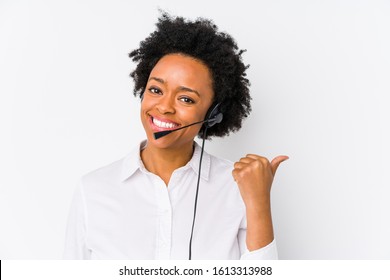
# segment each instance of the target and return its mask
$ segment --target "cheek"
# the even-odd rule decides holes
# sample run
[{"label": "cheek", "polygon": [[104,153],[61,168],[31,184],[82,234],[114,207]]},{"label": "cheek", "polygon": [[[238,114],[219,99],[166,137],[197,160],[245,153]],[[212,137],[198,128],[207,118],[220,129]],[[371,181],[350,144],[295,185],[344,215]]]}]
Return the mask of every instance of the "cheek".
[{"label": "cheek", "polygon": [[140,112],[140,116],[142,120],[145,113],[145,109],[143,104],[141,102]]},{"label": "cheek", "polygon": [[192,120],[199,121],[204,120],[207,114],[208,110],[211,105],[211,101],[209,105],[208,102],[202,102],[200,103],[188,110],[188,112],[186,112],[187,115],[192,117],[194,119]]},{"label": "cheek", "polygon": [[191,123],[196,122],[203,120],[204,115],[203,111],[200,110],[196,110],[194,107],[193,109],[181,110],[181,112],[177,112],[177,117],[181,119],[181,120],[185,120],[187,123]]},{"label": "cheek", "polygon": [[154,103],[153,105],[153,100],[148,99],[150,98],[145,97],[141,102],[141,106],[140,109],[141,107],[140,111],[141,109],[141,114],[144,114],[149,111],[156,105]]},{"label": "cheek", "polygon": [[151,110],[147,109],[149,108],[148,104],[143,101],[142,101],[140,109],[140,118],[141,122],[145,125],[148,121],[148,116],[147,112]]}]

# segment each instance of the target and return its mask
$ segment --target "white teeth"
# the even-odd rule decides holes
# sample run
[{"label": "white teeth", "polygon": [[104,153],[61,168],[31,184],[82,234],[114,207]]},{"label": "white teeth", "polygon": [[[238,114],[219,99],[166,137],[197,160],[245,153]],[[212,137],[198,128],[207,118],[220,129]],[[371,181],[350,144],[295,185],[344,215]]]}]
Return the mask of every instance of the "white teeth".
[{"label": "white teeth", "polygon": [[175,127],[176,125],[172,123],[169,123],[158,120],[154,118],[151,119],[153,119],[153,123],[157,126],[161,128],[167,128],[171,129]]}]

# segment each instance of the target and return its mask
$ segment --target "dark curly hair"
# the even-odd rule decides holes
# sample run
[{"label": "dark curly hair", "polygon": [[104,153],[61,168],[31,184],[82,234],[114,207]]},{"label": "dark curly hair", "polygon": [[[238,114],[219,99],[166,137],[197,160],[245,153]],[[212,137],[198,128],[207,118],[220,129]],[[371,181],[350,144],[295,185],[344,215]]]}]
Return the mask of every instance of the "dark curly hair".
[{"label": "dark curly hair", "polygon": [[[219,31],[217,26],[210,19],[199,18],[194,21],[190,21],[181,17],[173,17],[162,11],[156,25],[158,29],[151,34],[145,40],[140,43],[140,47],[129,54],[129,56],[137,65],[135,70],[130,75],[134,80],[135,84],[134,91],[134,95],[142,97],[150,74],[153,68],[162,57],[168,54],[179,53],[190,56],[203,62],[211,71],[213,84],[214,98],[214,104],[221,103],[220,109],[223,113],[223,119],[221,123],[208,128],[206,137],[215,136],[221,137],[229,135],[230,132],[238,131],[241,127],[243,119],[248,116],[251,110],[249,90],[250,84],[245,72],[249,66],[243,63],[241,55],[246,50],[239,50],[235,41],[230,35]],[[203,136],[204,125],[198,135],[201,139]]]}]

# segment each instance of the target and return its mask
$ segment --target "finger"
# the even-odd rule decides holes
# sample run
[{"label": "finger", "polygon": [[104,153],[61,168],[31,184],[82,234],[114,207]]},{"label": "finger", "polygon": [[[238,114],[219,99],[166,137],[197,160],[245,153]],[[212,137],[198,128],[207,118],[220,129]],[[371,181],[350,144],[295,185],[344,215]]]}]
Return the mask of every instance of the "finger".
[{"label": "finger", "polygon": [[248,163],[250,163],[256,160],[257,159],[255,159],[248,157],[244,157],[240,159],[239,162]]},{"label": "finger", "polygon": [[246,163],[239,161],[241,162],[236,162],[234,165],[234,169],[241,169],[248,165],[248,163]]},{"label": "finger", "polygon": [[232,174],[234,181],[238,182],[237,181],[239,180],[239,176],[240,172],[238,169],[234,169],[232,172]]},{"label": "finger", "polygon": [[282,162],[290,158],[287,156],[281,155],[283,156],[278,156],[274,158],[271,162],[271,167],[273,175],[275,175],[276,171],[280,164]]},{"label": "finger", "polygon": [[269,165],[270,163],[270,161],[265,157],[254,154],[248,154],[247,157],[257,161],[259,161],[265,166]]},{"label": "finger", "polygon": [[260,156],[256,154],[247,154],[246,157],[249,158],[256,160],[268,160],[267,158]]}]

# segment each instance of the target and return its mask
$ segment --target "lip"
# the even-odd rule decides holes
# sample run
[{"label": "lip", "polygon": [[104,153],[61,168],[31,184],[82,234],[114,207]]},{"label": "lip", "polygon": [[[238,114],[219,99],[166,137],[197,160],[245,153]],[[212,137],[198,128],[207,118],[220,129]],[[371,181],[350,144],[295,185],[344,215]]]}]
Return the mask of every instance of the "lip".
[{"label": "lip", "polygon": [[[156,117],[149,115],[149,120],[150,126],[151,126],[153,131],[163,131],[172,130],[180,127],[181,125],[168,119]],[[170,128],[160,127],[154,124],[153,119],[159,120],[159,121],[167,123],[170,123],[174,125],[174,127]]]}]

